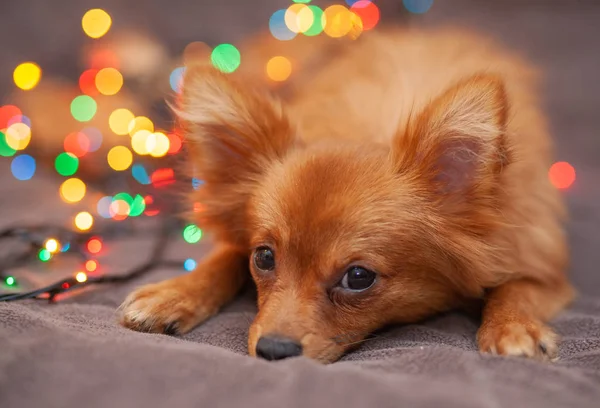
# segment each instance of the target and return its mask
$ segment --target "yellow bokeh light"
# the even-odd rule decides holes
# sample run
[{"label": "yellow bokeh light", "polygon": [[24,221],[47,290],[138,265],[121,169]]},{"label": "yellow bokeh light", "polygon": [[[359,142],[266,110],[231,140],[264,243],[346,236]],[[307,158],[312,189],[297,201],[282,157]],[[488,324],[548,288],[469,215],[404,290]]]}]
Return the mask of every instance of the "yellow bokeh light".
[{"label": "yellow bokeh light", "polygon": [[285,12],[284,16],[284,20],[286,25],[289,30],[295,33],[300,33],[301,31],[299,25],[299,20],[298,16],[303,9],[307,8],[312,16],[312,13],[305,4],[300,4],[296,3],[289,6]]},{"label": "yellow bokeh light", "polygon": [[130,206],[126,201],[122,200],[115,200],[110,204],[109,208],[109,212],[112,218],[122,219],[126,218],[129,214],[130,210]]},{"label": "yellow bokeh light", "polygon": [[343,6],[338,4],[339,5],[333,5],[324,10],[322,17],[322,24],[324,28],[324,32],[331,37],[336,38],[342,37],[348,34],[352,28],[353,25],[352,18],[353,13]]},{"label": "yellow bokeh light", "polygon": [[13,73],[13,78],[15,85],[19,88],[23,90],[30,90],[34,88],[39,82],[41,78],[42,71],[38,65],[32,62],[26,62],[21,64],[16,67]]},{"label": "yellow bokeh light", "polygon": [[266,66],[266,71],[267,75],[271,80],[276,81],[285,81],[291,75],[292,69],[292,65],[290,61],[286,57],[280,56],[275,56],[269,60]]},{"label": "yellow bokeh light", "polygon": [[10,147],[15,150],[22,150],[26,148],[29,144],[31,139],[31,132],[30,128],[26,124],[17,122],[8,127],[5,132],[5,136],[6,144]]},{"label": "yellow bokeh light", "polygon": [[352,25],[351,28],[348,33],[348,37],[354,40],[356,39],[362,34],[363,30],[363,22],[360,16],[354,12],[350,12]]},{"label": "yellow bokeh light", "polygon": [[76,215],[76,216],[74,220],[74,223],[76,227],[80,230],[85,231],[89,230],[92,226],[94,221],[93,216],[88,212],[81,212]]},{"label": "yellow bokeh light", "polygon": [[117,69],[113,68],[103,68],[96,74],[95,79],[95,84],[97,89],[101,94],[109,96],[118,93],[121,88],[123,84],[123,76]]},{"label": "yellow bokeh light", "polygon": [[109,14],[105,11],[101,9],[92,9],[87,11],[84,15],[82,19],[82,27],[85,33],[90,37],[96,39],[101,37],[107,33],[111,26],[112,20]]},{"label": "yellow bokeh light", "polygon": [[45,249],[51,253],[56,253],[59,249],[60,246],[58,241],[56,239],[53,238],[49,239],[45,242]]},{"label": "yellow bokeh light", "polygon": [[115,146],[108,151],[107,160],[109,165],[113,170],[120,171],[126,170],[131,165],[133,160],[133,156],[131,152],[127,147],[123,146]]},{"label": "yellow bokeh light", "polygon": [[147,142],[149,138],[154,134],[147,130],[138,130],[133,136],[131,140],[131,144],[132,148],[137,154],[142,155],[148,155],[149,151],[147,148]]},{"label": "yellow bokeh light", "polygon": [[150,132],[154,132],[154,125],[152,121],[148,118],[143,116],[139,116],[130,121],[128,125],[128,131],[129,135],[133,137],[138,131],[142,130],[146,130]]},{"label": "yellow bokeh light", "polygon": [[66,202],[71,203],[79,202],[85,195],[86,191],[86,186],[84,182],[77,178],[70,178],[62,183],[59,190],[61,198]]},{"label": "yellow bokeh light", "polygon": [[146,147],[150,155],[154,157],[162,157],[166,155],[168,151],[170,146],[170,142],[168,138],[163,132],[157,132],[150,135],[146,141]]},{"label": "yellow bokeh light", "polygon": [[79,282],[82,283],[86,281],[87,281],[87,275],[83,272],[79,272],[75,275],[75,279]]},{"label": "yellow bokeh light", "polygon": [[115,109],[109,117],[109,127],[115,134],[120,135],[127,135],[129,131],[129,125],[134,119],[134,114],[127,109]]}]

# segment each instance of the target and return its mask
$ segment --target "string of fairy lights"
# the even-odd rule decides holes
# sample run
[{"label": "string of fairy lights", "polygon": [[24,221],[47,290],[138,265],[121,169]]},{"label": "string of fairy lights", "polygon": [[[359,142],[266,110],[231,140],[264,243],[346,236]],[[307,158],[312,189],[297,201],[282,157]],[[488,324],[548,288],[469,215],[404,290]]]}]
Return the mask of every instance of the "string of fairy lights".
[{"label": "string of fairy lights", "polygon": [[[59,179],[58,195],[65,204],[75,207],[88,206],[84,211],[73,211],[72,225],[11,227],[0,232],[0,240],[16,240],[27,244],[24,250],[0,260],[0,279],[6,294],[0,296],[0,301],[28,298],[48,298],[53,301],[58,294],[84,285],[126,281],[158,267],[171,267],[190,271],[196,269],[197,261],[192,258],[180,261],[164,259],[165,245],[176,229],[188,244],[196,244],[202,240],[202,230],[198,225],[182,223],[173,216],[175,212],[168,190],[182,181],[192,189],[202,188],[202,179],[187,180],[176,172],[173,165],[175,158],[185,150],[180,135],[138,105],[133,96],[129,96],[125,63],[113,45],[92,47],[85,58],[86,65],[75,82],[75,90],[60,109],[68,110],[69,126],[61,128],[62,133],[52,138],[50,145],[43,135],[48,131],[36,122],[44,122],[31,104],[7,104],[0,107],[0,156],[10,160],[11,173],[17,180],[26,181],[35,177],[39,166],[46,173],[54,173]],[[310,0],[294,0],[287,8],[274,11],[267,20],[271,36],[281,41],[291,41],[298,36],[313,37],[324,35],[334,38],[357,38],[378,26],[380,11],[375,0],[351,0],[321,8]],[[127,221],[152,217],[161,218],[159,230],[141,232],[156,235],[156,243],[149,259],[137,268],[115,275],[101,273],[98,257],[106,246],[118,245],[114,237],[135,233],[136,229],[128,227]],[[21,291],[20,279],[9,271],[27,265],[33,258],[45,263],[70,254],[79,257],[79,267],[64,279],[42,288],[27,292]],[[242,55],[235,45],[226,43],[211,47],[198,40],[187,45],[183,53],[184,64],[202,55],[224,73],[234,73],[242,62]],[[43,78],[42,66],[32,61],[25,61],[12,71],[17,100],[22,94],[43,97],[44,82],[51,84],[51,78]],[[81,18],[81,29],[93,46],[111,36],[113,17],[104,9],[90,9]],[[293,75],[293,62],[284,55],[273,55],[265,61],[264,73],[273,82],[284,82]],[[549,177],[557,188],[567,188],[575,181],[575,171],[569,163],[557,162],[549,170]],[[186,66],[177,66],[164,76],[164,80],[175,94],[180,92]],[[424,14],[433,6],[434,0],[403,0],[402,4],[409,13]],[[193,203],[193,212],[202,212],[202,203]],[[57,88],[51,88],[50,95],[54,101]],[[36,141],[40,142],[41,148],[36,149]]]}]

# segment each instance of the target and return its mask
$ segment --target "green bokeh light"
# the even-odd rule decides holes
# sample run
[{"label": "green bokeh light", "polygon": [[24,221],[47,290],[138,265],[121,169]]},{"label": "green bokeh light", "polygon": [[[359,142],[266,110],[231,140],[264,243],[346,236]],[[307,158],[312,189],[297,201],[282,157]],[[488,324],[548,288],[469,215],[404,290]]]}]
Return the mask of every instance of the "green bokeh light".
[{"label": "green bokeh light", "polygon": [[47,262],[52,256],[52,254],[46,249],[41,249],[39,252],[38,256],[41,261],[43,262]]},{"label": "green bokeh light", "polygon": [[63,152],[56,157],[55,164],[55,168],[58,173],[63,176],[70,176],[76,173],[79,165],[79,160],[76,156],[71,153]]},{"label": "green bokeh light", "polygon": [[130,211],[129,216],[130,216],[134,217],[139,216],[144,212],[145,208],[145,201],[144,199],[140,194],[136,195],[132,202],[130,206]]},{"label": "green bokeh light", "polygon": [[312,11],[313,15],[313,22],[309,29],[304,32],[304,35],[309,36],[315,36],[319,34],[323,31],[323,10],[317,6],[313,5],[309,5],[308,8]]},{"label": "green bokeh light", "polygon": [[97,109],[97,105],[94,99],[87,95],[80,95],[75,98],[71,103],[71,113],[74,118],[78,121],[82,122],[86,122],[92,119],[96,113]]},{"label": "green bokeh light", "polygon": [[196,225],[192,224],[189,225],[184,228],[183,233],[183,237],[186,242],[192,244],[199,242],[202,237],[202,230],[197,227]]},{"label": "green bokeh light", "polygon": [[0,156],[9,157],[13,156],[16,152],[16,150],[9,146],[6,142],[6,138],[4,133],[0,131]]},{"label": "green bokeh light", "polygon": [[5,279],[5,281],[6,285],[11,286],[17,285],[16,284],[16,279],[12,276],[7,276]]},{"label": "green bokeh light", "polygon": [[220,44],[214,48],[211,54],[211,61],[214,67],[225,73],[231,73],[235,71],[239,66],[241,62],[241,57],[240,53],[236,47],[230,44]]},{"label": "green bokeh light", "polygon": [[132,205],[133,205],[134,201],[133,197],[129,194],[125,192],[120,192],[122,193],[118,193],[113,196],[113,202],[116,201],[121,200],[127,203],[130,209],[131,209]]}]

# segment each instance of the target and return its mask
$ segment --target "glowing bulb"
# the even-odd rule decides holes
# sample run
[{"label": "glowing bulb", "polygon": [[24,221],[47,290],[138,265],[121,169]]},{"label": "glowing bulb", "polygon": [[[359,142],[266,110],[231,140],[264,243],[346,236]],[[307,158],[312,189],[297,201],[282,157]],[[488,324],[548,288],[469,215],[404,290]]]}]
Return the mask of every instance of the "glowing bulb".
[{"label": "glowing bulb", "polygon": [[51,252],[44,248],[45,249],[41,249],[38,254],[39,259],[43,262],[46,262],[50,260],[52,256]]},{"label": "glowing bulb", "polygon": [[266,69],[267,74],[270,79],[274,81],[285,81],[291,75],[292,69],[292,65],[290,61],[285,57],[281,56],[277,56],[270,59],[267,64]]},{"label": "glowing bulb", "polygon": [[570,187],[574,182],[576,178],[576,174],[575,170],[572,165],[566,162],[557,162],[552,165],[549,171],[548,175],[551,182],[556,188],[561,189],[565,189]]},{"label": "glowing bulb", "polygon": [[97,89],[101,94],[109,96],[118,93],[121,88],[123,84],[123,77],[121,73],[114,68],[103,68],[96,74],[95,79],[95,84]]},{"label": "glowing bulb", "polygon": [[13,72],[13,76],[14,82],[16,86],[23,90],[30,90],[34,88],[39,82],[41,78],[42,71],[38,65],[32,62],[26,62],[17,66]]},{"label": "glowing bulb", "polygon": [[202,230],[197,227],[197,226],[193,224],[189,224],[191,225],[186,226],[183,232],[183,237],[186,242],[192,244],[199,242],[202,237]]},{"label": "glowing bulb", "polygon": [[189,272],[189,271],[193,271],[196,267],[197,266],[197,262],[193,259],[189,258],[184,261],[184,269]]},{"label": "glowing bulb", "polygon": [[74,220],[74,223],[76,227],[80,230],[85,231],[89,230],[92,226],[94,221],[93,216],[88,212],[81,212],[76,215],[76,216]]},{"label": "glowing bulb", "polygon": [[112,20],[109,14],[105,11],[101,9],[92,9],[87,11],[84,15],[82,19],[82,27],[84,32],[90,37],[96,39],[101,37],[106,34],[109,30],[112,24]]},{"label": "glowing bulb", "polygon": [[98,263],[94,260],[88,260],[87,262],[86,260],[85,266],[86,270],[90,272],[94,272],[97,268],[98,267]]},{"label": "glowing bulb", "polygon": [[102,242],[97,238],[93,238],[89,240],[87,244],[87,248],[89,252],[95,254],[100,252],[102,248]]},{"label": "glowing bulb", "polygon": [[75,275],[75,279],[80,283],[84,283],[83,282],[87,281],[87,275],[83,272],[79,272]]},{"label": "glowing bulb", "polygon": [[110,114],[109,119],[109,127],[115,134],[120,135],[127,135],[129,132],[129,127],[130,123],[134,120],[135,116],[130,110],[126,109],[116,109]]},{"label": "glowing bulb", "polygon": [[5,278],[5,282],[7,286],[14,286],[16,283],[16,279],[12,276],[8,276]]},{"label": "glowing bulb", "polygon": [[68,203],[73,203],[81,201],[85,195],[86,191],[86,186],[84,182],[77,178],[71,178],[64,181],[61,185],[59,190],[61,198]]},{"label": "glowing bulb", "polygon": [[56,239],[52,238],[50,239],[49,239],[45,242],[45,246],[46,250],[50,252],[50,253],[54,253],[58,251],[60,247],[60,245],[58,241]]},{"label": "glowing bulb", "polygon": [[108,152],[107,159],[109,165],[113,170],[117,171],[121,171],[125,170],[131,166],[133,160],[133,156],[131,152],[127,147],[123,146],[115,146]]}]

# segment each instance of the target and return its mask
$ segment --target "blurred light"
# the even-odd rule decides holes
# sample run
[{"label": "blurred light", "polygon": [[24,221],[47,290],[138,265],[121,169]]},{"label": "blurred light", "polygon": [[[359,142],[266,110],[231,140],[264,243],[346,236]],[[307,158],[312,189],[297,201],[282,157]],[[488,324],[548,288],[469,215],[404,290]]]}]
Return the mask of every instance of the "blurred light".
[{"label": "blurred light", "polygon": [[281,56],[277,56],[272,58],[267,62],[266,69],[267,75],[271,80],[276,81],[284,81],[290,77],[292,70],[292,65],[290,61],[285,57]]},{"label": "blurred light", "polygon": [[60,246],[58,241],[56,239],[52,238],[46,241],[44,247],[45,245],[45,249],[51,253],[54,253],[58,251]]},{"label": "blurred light", "polygon": [[307,36],[315,36],[319,34],[323,31],[323,11],[320,7],[312,5],[307,6],[311,10],[313,18],[311,26],[302,33]]},{"label": "blurred light", "polygon": [[197,266],[197,262],[193,259],[189,258],[184,261],[184,269],[189,272],[195,270]]},{"label": "blurred light", "polygon": [[154,125],[152,121],[148,118],[143,116],[138,116],[129,122],[128,127],[128,131],[129,135],[133,137],[138,131],[142,130],[146,130],[150,132],[154,132]]},{"label": "blurred light", "polygon": [[101,49],[97,49],[89,54],[89,62],[90,68],[96,69],[100,69],[110,67],[118,69],[119,67],[119,61],[118,57],[114,51],[108,48]]},{"label": "blurred light", "polygon": [[285,41],[293,39],[297,34],[289,29],[286,25],[285,18],[286,10],[278,10],[270,17],[269,24],[269,28],[271,33],[273,37],[281,41]]},{"label": "blurred light", "polygon": [[122,87],[123,83],[123,77],[121,73],[115,68],[110,67],[101,69],[95,76],[95,83],[96,87],[100,93],[107,96],[114,95],[119,92]]},{"label": "blurred light", "polygon": [[61,198],[68,203],[73,203],[81,201],[85,195],[86,191],[86,186],[83,181],[77,178],[71,178],[64,181],[61,185],[59,190]]},{"label": "blurred light", "polygon": [[362,30],[369,30],[375,27],[379,21],[380,17],[380,12],[378,7],[370,1],[362,0],[354,3],[351,8],[352,12],[359,16],[362,22]]},{"label": "blurred light", "polygon": [[197,190],[205,183],[204,180],[201,180],[197,178],[192,178],[192,186],[194,190]]},{"label": "blurred light", "polygon": [[183,76],[185,71],[185,67],[179,67],[177,68],[176,68],[171,72],[169,80],[170,84],[172,90],[178,93],[182,90],[181,89],[183,81]]},{"label": "blurred light", "polygon": [[79,159],[72,153],[64,152],[59,154],[55,160],[55,168],[58,173],[63,176],[71,176],[76,173],[79,165]]},{"label": "blurred light", "polygon": [[209,56],[211,52],[211,48],[207,44],[203,42],[192,42],[185,47],[183,54],[183,59],[186,66],[196,63],[203,63],[209,61]]},{"label": "blurred light", "polygon": [[70,288],[70,284],[67,282],[65,282],[61,285],[63,289],[68,289]]},{"label": "blurred light", "polygon": [[16,123],[22,123],[26,125],[30,128],[31,128],[31,121],[28,117],[21,114],[14,116],[8,120],[7,125],[8,126],[10,126]]},{"label": "blurred light", "polygon": [[44,248],[45,249],[41,249],[38,253],[38,257],[42,262],[46,262],[51,259],[52,255],[51,252]]},{"label": "blurred light", "polygon": [[9,147],[16,150],[23,150],[29,145],[31,138],[31,129],[26,124],[22,123],[14,123],[7,128],[5,132],[5,140]]},{"label": "blurred light", "polygon": [[289,30],[295,33],[301,33],[307,31],[311,26],[313,22],[314,17],[311,9],[304,4],[292,4],[287,8],[285,12],[284,19],[286,25]]},{"label": "blurred light", "polygon": [[235,71],[239,66],[241,62],[241,57],[240,53],[236,47],[230,44],[220,44],[214,48],[211,54],[211,61],[214,67],[225,73],[231,73]]},{"label": "blurred light", "polygon": [[36,168],[36,163],[34,158],[29,155],[24,154],[14,157],[11,163],[11,171],[14,177],[19,180],[28,180],[32,178],[35,172]]},{"label": "blurred light", "polygon": [[293,0],[294,3],[309,3],[312,1],[310,0]]},{"label": "blurred light", "polygon": [[140,195],[138,195],[140,194],[136,195],[132,202],[130,206],[129,216],[134,217],[140,216],[144,211],[146,207],[144,198]]},{"label": "blurred light", "polygon": [[109,30],[111,26],[112,22],[110,15],[105,11],[101,9],[92,9],[87,11],[84,15],[82,19],[82,27],[84,32],[90,37],[96,39],[101,37],[106,34]]},{"label": "blurred light", "polygon": [[107,160],[109,165],[113,170],[120,171],[126,170],[132,164],[133,158],[131,151],[127,147],[123,146],[115,146],[108,151]]},{"label": "blurred light", "polygon": [[202,237],[202,230],[200,229],[195,225],[194,224],[190,224],[185,227],[183,231],[183,237],[186,242],[192,244],[199,242]]},{"label": "blurred light", "polygon": [[142,164],[136,164],[132,166],[132,175],[136,181],[143,185],[147,185],[150,184],[150,179],[148,174],[146,170]]},{"label": "blurred light", "polygon": [[574,182],[576,178],[576,174],[575,170],[572,165],[566,162],[555,162],[551,167],[549,171],[549,178],[551,182],[556,188],[561,189],[565,189],[571,186]]},{"label": "blurred light", "polygon": [[[346,4],[349,6],[351,6],[360,1],[365,1],[363,0],[345,0]],[[372,0],[365,0],[370,2]]]},{"label": "blurred light", "polygon": [[410,12],[417,14],[422,14],[426,12],[430,9],[433,4],[434,0],[403,0],[404,7]]},{"label": "blurred light", "polygon": [[111,203],[109,208],[110,214],[113,220],[120,221],[125,219],[129,216],[130,212],[130,204],[124,200],[120,199],[115,200]]},{"label": "blurred light", "polygon": [[63,145],[65,151],[74,155],[79,158],[82,157],[90,151],[90,141],[87,136],[87,135],[81,132],[76,132],[68,134],[65,139]]},{"label": "blurred light", "polygon": [[193,210],[195,213],[202,212],[206,209],[205,208],[203,204],[198,202],[195,202],[193,205]]},{"label": "blurred light", "polygon": [[116,201],[120,200],[125,202],[127,203],[129,207],[133,204],[134,199],[130,194],[125,192],[120,192],[122,193],[115,194],[115,196],[113,198],[113,202]]},{"label": "blurred light", "polygon": [[84,283],[83,282],[87,281],[87,275],[83,272],[79,272],[75,275],[75,279],[80,283]]},{"label": "blurred light", "polygon": [[154,138],[153,133],[147,130],[143,129],[136,132],[133,136],[131,140],[131,145],[133,150],[139,155],[145,155],[149,154],[148,147],[147,149],[148,144],[148,140],[152,137]]},{"label": "blurred light", "polygon": [[325,9],[323,16],[323,29],[326,34],[333,38],[337,38],[345,36],[352,29],[352,14],[346,7],[339,5],[333,5]]},{"label": "blurred light", "polygon": [[88,140],[88,144],[89,152],[94,152],[98,150],[101,146],[102,142],[102,134],[100,130],[96,128],[92,127],[87,127],[82,129],[80,133],[84,134]]},{"label": "blurred light", "polygon": [[151,182],[155,188],[159,188],[164,187],[170,184],[174,183],[174,173],[173,169],[169,168],[162,168],[154,171],[151,176]]},{"label": "blurred light", "polygon": [[353,12],[351,12],[351,20],[352,26],[350,31],[348,32],[347,36],[352,39],[355,40],[361,35],[364,30],[363,26],[363,22],[360,16]]},{"label": "blurred light", "polygon": [[102,241],[98,238],[95,237],[90,239],[87,243],[87,250],[91,253],[95,254],[100,252],[102,249]]},{"label": "blurred light", "polygon": [[79,86],[82,93],[87,95],[94,96],[98,94],[98,89],[96,88],[96,84],[95,80],[98,70],[96,69],[88,69],[82,73],[79,79]]},{"label": "blurred light", "polygon": [[73,99],[71,103],[71,114],[77,121],[84,122],[88,121],[92,119],[96,113],[97,109],[97,105],[94,99],[87,95],[80,95]]},{"label": "blurred light", "polygon": [[9,126],[9,121],[16,116],[21,116],[22,114],[21,110],[17,107],[13,105],[7,105],[0,107],[0,129],[3,129]]},{"label": "blurred light", "polygon": [[146,148],[149,152],[152,157],[162,157],[166,155],[169,150],[170,144],[169,139],[163,132],[157,132],[152,134],[147,138],[146,143]]},{"label": "blurred light", "polygon": [[182,141],[180,137],[180,136],[175,133],[169,133],[167,136],[169,140],[169,145],[168,154],[175,154],[179,152],[181,150],[182,146]]},{"label": "blurred light", "polygon": [[113,197],[111,196],[105,196],[98,200],[98,201],[96,209],[97,209],[98,214],[104,218],[111,218],[110,207],[110,206],[113,201]]},{"label": "blurred light", "polygon": [[16,283],[16,279],[12,276],[7,276],[5,279],[5,284],[8,286],[14,286]]},{"label": "blurred light", "polygon": [[76,215],[76,216],[74,220],[74,223],[76,227],[80,230],[85,231],[89,230],[93,225],[94,220],[92,215],[88,212],[81,212]]},{"label": "blurred light", "polygon": [[112,112],[109,117],[109,127],[115,134],[120,135],[127,135],[129,131],[129,124],[134,120],[135,116],[130,110],[121,108],[123,109],[117,109]]},{"label": "blurred light", "polygon": [[149,216],[153,216],[158,215],[160,211],[158,209],[154,209],[148,208],[154,204],[154,198],[149,195],[143,198],[146,206],[146,211],[145,209],[144,215]]},{"label": "blurred light", "polygon": [[90,272],[93,272],[97,269],[98,265],[97,261],[93,260],[87,260],[85,264],[85,269]]},{"label": "blurred light", "polygon": [[61,250],[62,253],[67,252],[70,248],[70,243],[66,242],[68,243],[66,243],[62,246],[60,250]]},{"label": "blurred light", "polygon": [[19,88],[23,90],[30,90],[34,88],[39,82],[41,78],[42,71],[38,65],[32,62],[26,62],[21,64],[16,67],[13,73],[13,77],[15,85]]},{"label": "blurred light", "polygon": [[4,132],[0,131],[0,156],[9,157],[13,156],[16,152],[16,150],[9,146],[6,140],[6,137]]}]

